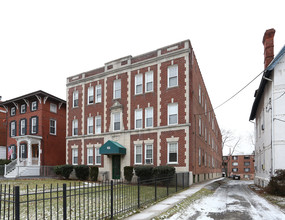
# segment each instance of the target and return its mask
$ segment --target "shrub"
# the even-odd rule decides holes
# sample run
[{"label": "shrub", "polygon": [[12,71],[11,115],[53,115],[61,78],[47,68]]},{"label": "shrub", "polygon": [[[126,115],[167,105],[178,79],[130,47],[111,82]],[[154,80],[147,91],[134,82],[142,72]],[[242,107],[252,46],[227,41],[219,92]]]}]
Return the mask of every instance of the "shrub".
[{"label": "shrub", "polygon": [[280,196],[285,196],[285,170],[278,170],[275,172],[275,176],[272,176],[269,183],[265,189],[269,194]]},{"label": "shrub", "polygon": [[152,176],[156,178],[161,178],[171,176],[171,177],[175,175],[175,167],[167,166],[156,166],[158,167],[154,167],[152,171]]},{"label": "shrub", "polygon": [[139,177],[141,181],[152,179],[152,173],[153,167],[151,166],[137,166],[133,169],[135,169],[135,174]]},{"label": "shrub", "polygon": [[12,160],[0,159],[0,165],[2,165],[9,164],[11,161]]},{"label": "shrub", "polygon": [[135,169],[131,166],[125,166],[124,169],[124,175],[125,179],[129,182],[131,182],[133,175],[133,169]]},{"label": "shrub", "polygon": [[91,166],[90,169],[90,179],[93,181],[97,181],[99,172],[99,168],[96,166]]},{"label": "shrub", "polygon": [[54,167],[54,170],[56,174],[61,176],[65,178],[65,179],[69,179],[69,177],[70,175],[73,170],[73,165],[62,165]]},{"label": "shrub", "polygon": [[75,166],[75,171],[76,177],[80,180],[87,180],[89,176],[89,167],[86,165],[77,165],[79,166]]}]

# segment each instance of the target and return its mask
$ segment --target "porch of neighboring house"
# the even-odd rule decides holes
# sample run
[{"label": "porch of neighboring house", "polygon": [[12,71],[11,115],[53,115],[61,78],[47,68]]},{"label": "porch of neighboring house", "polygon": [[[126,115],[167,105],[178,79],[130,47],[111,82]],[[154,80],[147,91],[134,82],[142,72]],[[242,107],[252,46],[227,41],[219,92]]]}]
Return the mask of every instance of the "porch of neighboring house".
[{"label": "porch of neighboring house", "polygon": [[12,146],[14,147],[13,152],[12,162],[7,165],[5,165],[4,177],[7,178],[15,178],[21,176],[39,176],[40,174],[41,156],[42,151],[41,148],[41,143],[42,137],[40,136],[27,135],[23,136],[18,136],[14,138],[17,142],[17,146]]}]

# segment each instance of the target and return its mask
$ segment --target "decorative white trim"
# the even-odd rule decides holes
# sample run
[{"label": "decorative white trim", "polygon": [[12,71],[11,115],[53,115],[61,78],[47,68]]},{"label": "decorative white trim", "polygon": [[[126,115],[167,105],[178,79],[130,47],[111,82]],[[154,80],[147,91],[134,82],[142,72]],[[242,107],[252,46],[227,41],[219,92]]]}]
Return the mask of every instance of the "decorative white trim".
[{"label": "decorative white trim", "polygon": [[137,139],[137,140],[133,142],[135,145],[142,145],[144,141],[142,140]]},{"label": "decorative white trim", "polygon": [[75,144],[71,146],[71,149],[76,149],[74,148],[78,149],[78,145],[75,145]]},{"label": "decorative white trim", "polygon": [[94,145],[89,143],[89,144],[85,146],[88,148],[93,148]]},{"label": "decorative white trim", "polygon": [[167,142],[178,142],[179,141],[179,137],[175,137],[171,136],[171,138],[166,138]]},{"label": "decorative white trim", "polygon": [[153,144],[154,143],[154,139],[149,139],[149,137],[146,141],[145,139],[144,142],[146,144]]},{"label": "decorative white trim", "polygon": [[103,144],[97,143],[93,146],[95,146],[95,148],[100,148],[102,145]]}]

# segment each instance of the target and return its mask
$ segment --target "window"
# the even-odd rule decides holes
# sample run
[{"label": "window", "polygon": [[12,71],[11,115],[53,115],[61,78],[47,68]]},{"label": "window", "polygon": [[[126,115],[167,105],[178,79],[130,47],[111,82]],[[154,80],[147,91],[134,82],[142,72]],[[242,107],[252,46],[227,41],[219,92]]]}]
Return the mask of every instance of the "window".
[{"label": "window", "polygon": [[32,117],[31,120],[31,128],[30,126],[31,130],[31,134],[36,134],[38,129],[38,117]]},{"label": "window", "polygon": [[57,113],[57,105],[53,103],[50,103],[50,112]]},{"label": "window", "polygon": [[10,136],[12,137],[16,136],[16,122],[14,121],[13,120],[10,124]]},{"label": "window", "polygon": [[176,142],[171,142],[173,143],[168,143],[168,162],[169,164],[174,163],[178,163],[178,143]]},{"label": "window", "polygon": [[101,85],[97,85],[96,88],[96,98],[95,99],[96,103],[100,103],[102,100],[101,92],[102,93]]},{"label": "window", "polygon": [[135,145],[135,164],[142,164],[142,145]]},{"label": "window", "polygon": [[101,155],[99,151],[99,148],[95,148],[95,164],[97,165],[101,165]]},{"label": "window", "polygon": [[145,147],[145,164],[153,164],[153,145],[151,144],[147,144]]},{"label": "window", "polygon": [[207,100],[205,98],[205,115],[207,115]]},{"label": "window", "polygon": [[95,119],[95,130],[96,128],[95,132],[96,134],[100,134],[101,132],[101,116],[96,116]]},{"label": "window", "polygon": [[142,92],[143,85],[142,83],[143,79],[143,75],[141,74],[137,74],[135,77],[135,94],[142,94],[143,90]]},{"label": "window", "polygon": [[74,91],[73,94],[73,107],[78,107],[78,91]]},{"label": "window", "polygon": [[207,164],[207,153],[205,151],[204,158],[204,165],[206,168]]},{"label": "window", "polygon": [[37,102],[38,101],[33,101],[31,105],[31,111],[36,111],[38,107]]},{"label": "window", "polygon": [[72,149],[72,163],[73,165],[77,165],[78,163],[78,150],[79,149],[76,148]]},{"label": "window", "polygon": [[244,172],[250,172],[250,168],[244,168]]},{"label": "window", "polygon": [[16,108],[15,107],[11,107],[10,114],[11,116],[15,116],[16,112]]},{"label": "window", "polygon": [[142,128],[142,109],[139,109],[135,110],[135,129],[139,129]]},{"label": "window", "polygon": [[238,162],[233,162],[232,165],[234,166],[238,166]]},{"label": "window", "polygon": [[73,136],[77,136],[78,134],[78,120],[76,119],[74,119],[72,125],[72,134]]},{"label": "window", "polygon": [[233,167],[232,172],[238,172],[238,168],[234,168]]},{"label": "window", "polygon": [[250,156],[244,156],[244,159],[250,159]]},{"label": "window", "polygon": [[250,166],[250,162],[244,162],[244,166]]},{"label": "window", "polygon": [[89,147],[88,149],[87,147],[87,161],[88,165],[93,165],[93,148]]},{"label": "window", "polygon": [[201,116],[199,116],[199,134],[201,137],[202,133],[202,125]]},{"label": "window", "polygon": [[168,69],[168,88],[171,87],[179,86],[178,85],[178,66],[176,65],[172,65],[174,66],[169,66]]},{"label": "window", "polygon": [[201,166],[201,148],[199,146],[199,160],[198,163],[199,161],[199,166]]},{"label": "window", "polygon": [[56,135],[56,120],[54,119],[50,119],[50,134],[55,135]]},{"label": "window", "polygon": [[201,104],[202,97],[201,96],[201,86],[199,84],[199,92],[198,90],[199,94],[198,92],[199,98],[199,103]]},{"label": "window", "polygon": [[153,71],[148,71],[150,72],[146,72],[145,77],[145,92],[149,92],[153,91]]},{"label": "window", "polygon": [[26,104],[22,104],[21,107],[21,114],[27,113],[26,112]]},{"label": "window", "polygon": [[145,127],[153,127],[153,107],[148,107],[150,108],[146,108],[145,111]]},{"label": "window", "polygon": [[120,129],[120,125],[121,127],[120,122],[120,112],[117,112],[113,114],[113,124],[114,122],[113,126],[114,124],[113,129],[115,131],[119,131]]},{"label": "window", "polygon": [[26,119],[21,119],[20,122],[20,135],[26,135],[27,134],[26,131]]},{"label": "window", "polygon": [[118,99],[121,98],[121,81],[119,78],[118,80],[114,80],[113,89],[114,92],[113,97],[114,99]]},{"label": "window", "polygon": [[93,104],[94,102],[94,91],[93,87],[88,87],[88,104]]},{"label": "window", "polygon": [[205,142],[207,142],[207,127],[205,127],[205,136],[204,134],[205,138]]},{"label": "window", "polygon": [[88,117],[87,122],[87,133],[88,135],[93,134],[93,117]]},{"label": "window", "polygon": [[178,122],[178,104],[176,103],[172,103],[174,104],[168,104],[168,124],[170,125],[179,123]]},{"label": "window", "polygon": [[236,156],[232,156],[233,161],[234,160],[237,160],[239,158]]}]

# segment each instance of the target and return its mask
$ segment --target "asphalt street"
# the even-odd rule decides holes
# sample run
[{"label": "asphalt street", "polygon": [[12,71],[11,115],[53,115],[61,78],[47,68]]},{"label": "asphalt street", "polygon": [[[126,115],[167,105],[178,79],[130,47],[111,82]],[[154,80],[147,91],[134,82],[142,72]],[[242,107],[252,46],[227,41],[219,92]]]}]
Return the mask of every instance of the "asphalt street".
[{"label": "asphalt street", "polygon": [[246,220],[250,220],[252,219],[257,220],[261,219],[268,220],[285,220],[285,214],[277,207],[269,203],[264,199],[253,192],[249,189],[248,185],[254,183],[251,181],[231,180],[218,188],[213,195],[203,198],[197,201],[192,204],[187,208],[182,211],[177,213],[169,219],[171,220],[182,219],[193,219],[197,220],[201,219],[234,220],[239,219]]}]

